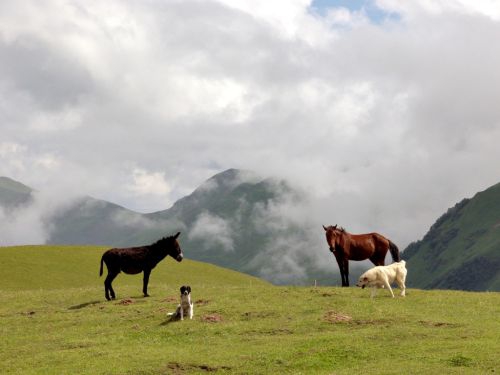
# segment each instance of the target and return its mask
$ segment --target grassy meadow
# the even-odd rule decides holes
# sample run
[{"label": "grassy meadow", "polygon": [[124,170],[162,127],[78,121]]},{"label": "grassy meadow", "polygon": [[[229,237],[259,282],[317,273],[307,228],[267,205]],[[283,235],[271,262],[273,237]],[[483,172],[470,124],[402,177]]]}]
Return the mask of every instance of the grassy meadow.
[{"label": "grassy meadow", "polygon": [[[105,248],[68,246],[27,246],[0,248],[0,374],[188,374],[192,373],[269,374],[484,374],[500,372],[500,293],[478,293],[451,291],[427,291],[408,289],[406,298],[390,298],[387,291],[381,290],[375,299],[369,299],[369,291],[355,288],[323,287],[277,287],[256,278],[210,265],[188,260],[178,263],[168,257],[153,270],[149,285],[150,298],[142,298],[142,276],[119,275],[113,284],[118,299],[108,302],[104,298],[103,278],[98,276],[100,257]],[[174,311],[178,302],[178,288],[185,283],[191,285],[195,308],[193,321],[170,322],[166,313]],[[332,261],[332,273],[338,271]]]}]

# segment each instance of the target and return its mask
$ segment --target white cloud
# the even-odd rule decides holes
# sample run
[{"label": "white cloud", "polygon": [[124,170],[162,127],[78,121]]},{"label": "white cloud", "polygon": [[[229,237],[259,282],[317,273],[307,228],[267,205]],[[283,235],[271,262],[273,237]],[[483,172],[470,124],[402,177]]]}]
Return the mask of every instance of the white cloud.
[{"label": "white cloud", "polygon": [[221,249],[224,251],[234,251],[234,243],[231,235],[232,231],[229,223],[217,215],[213,215],[207,212],[204,212],[197,217],[188,235],[191,240],[196,240],[200,241],[201,245],[204,249],[217,248]]},{"label": "white cloud", "polygon": [[165,179],[165,174],[161,172],[149,172],[143,169],[139,168],[135,168],[132,172],[132,176],[133,182],[129,189],[133,192],[139,195],[152,195],[163,196],[167,195],[171,192],[171,188]]}]

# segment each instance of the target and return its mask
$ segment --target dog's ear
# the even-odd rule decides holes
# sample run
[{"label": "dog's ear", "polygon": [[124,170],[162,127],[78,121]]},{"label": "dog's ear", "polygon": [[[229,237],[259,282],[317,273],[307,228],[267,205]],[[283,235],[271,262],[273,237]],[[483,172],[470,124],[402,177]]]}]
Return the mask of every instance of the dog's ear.
[{"label": "dog's ear", "polygon": [[185,286],[181,286],[180,289],[181,294],[184,292]]},{"label": "dog's ear", "polygon": [[188,293],[191,293],[191,287],[189,286],[187,286]]}]

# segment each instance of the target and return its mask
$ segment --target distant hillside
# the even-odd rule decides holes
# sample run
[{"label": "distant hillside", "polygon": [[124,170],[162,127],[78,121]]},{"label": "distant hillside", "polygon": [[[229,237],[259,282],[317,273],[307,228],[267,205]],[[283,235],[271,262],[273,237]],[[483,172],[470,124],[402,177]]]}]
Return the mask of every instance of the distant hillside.
[{"label": "distant hillside", "polygon": [[431,289],[447,289],[500,291],[500,183],[482,192],[478,193],[472,198],[463,200],[450,209],[434,223],[422,240],[410,244],[404,252],[402,257],[408,261],[408,284],[412,287]]},{"label": "distant hillside", "polygon": [[[309,228],[302,228],[275,212],[275,208],[281,205],[298,203],[303,197],[284,181],[273,179],[265,179],[249,171],[230,169],[210,178],[192,193],[176,202],[170,209],[150,214],[144,216],[150,222],[158,223],[162,222],[173,231],[177,228],[185,233],[181,238],[183,246],[188,250],[189,258],[219,265],[260,277],[278,284],[311,284],[315,279],[323,285],[337,282],[336,266],[332,258],[331,270],[326,272],[315,265],[314,248],[308,252],[308,238],[313,232],[318,236],[322,235],[320,230],[315,232]],[[130,238],[132,243],[143,243],[164,233],[164,229],[159,230],[157,226],[138,231],[135,238]]]},{"label": "distant hillside", "polygon": [[31,195],[33,191],[31,188],[7,177],[0,177],[0,207],[3,207],[5,209],[11,209],[23,204],[31,202]]},{"label": "distant hillside", "polygon": [[[278,284],[313,284],[315,279],[320,285],[338,284],[339,274],[332,256],[330,267],[321,267],[317,257],[321,249],[328,256],[320,228],[302,228],[280,210],[294,205],[303,199],[301,195],[284,181],[261,177],[250,171],[229,169],[214,176],[206,181],[191,194],[179,200],[169,209],[149,214],[140,214],[114,204],[88,197],[74,199],[47,213],[43,213],[40,218],[47,233],[45,243],[57,245],[106,245],[110,247],[134,246],[150,243],[166,235],[181,231],[181,243],[187,258],[211,263],[263,278]],[[322,246],[311,246],[311,241],[320,241]],[[356,270],[351,276],[356,277]]]},{"label": "distant hillside", "polygon": [[[263,278],[276,284],[312,284],[316,281],[321,285],[338,285],[340,277],[335,260],[328,254],[321,229],[302,220],[296,221],[289,213],[303,202],[304,197],[286,182],[275,179],[266,179],[248,171],[229,169],[210,178],[189,195],[179,200],[169,209],[148,214],[140,214],[112,203],[84,196],[70,201],[46,212],[38,213],[41,224],[47,233],[42,242],[49,244],[123,246],[132,246],[150,243],[166,235],[181,231],[181,244],[188,258],[218,265]],[[469,199],[465,199],[439,218],[422,240],[409,245],[402,255],[408,262],[408,283],[409,287],[475,290],[500,290],[500,183]],[[34,190],[9,178],[0,178],[0,206],[5,211],[4,220],[8,224],[18,208],[23,208],[24,214],[28,206],[39,198]],[[354,261],[351,266],[351,283],[357,278],[362,270]],[[28,221],[21,232],[32,223]]]},{"label": "distant hillside", "polygon": [[[99,287],[99,296],[104,302],[103,282],[107,272],[104,266],[104,276],[99,277],[99,269],[101,256],[107,248],[102,246],[62,246],[47,245],[43,246],[28,246],[0,247],[0,264],[2,264],[2,273],[0,273],[0,291],[46,290],[89,287]],[[198,287],[203,284],[220,287],[227,283],[234,286],[243,286],[247,285],[264,286],[269,284],[262,280],[227,269],[208,264],[186,259],[179,263],[170,257],[166,257],[152,272],[150,282],[152,294],[177,293],[178,289],[182,282]],[[133,286],[133,295],[141,295],[142,281],[142,274],[136,275],[126,275],[122,274],[114,280],[115,287],[120,293],[117,298],[122,298],[126,296],[123,286],[127,285]]]}]

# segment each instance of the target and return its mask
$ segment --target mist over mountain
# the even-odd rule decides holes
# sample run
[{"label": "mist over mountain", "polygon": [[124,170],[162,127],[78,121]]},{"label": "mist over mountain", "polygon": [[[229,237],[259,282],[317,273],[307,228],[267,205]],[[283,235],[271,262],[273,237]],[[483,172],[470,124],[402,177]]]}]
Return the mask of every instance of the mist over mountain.
[{"label": "mist over mountain", "polygon": [[[187,257],[233,269],[263,278],[276,284],[299,284],[340,285],[340,278],[337,264],[327,248],[321,223],[314,221],[308,195],[282,180],[262,177],[250,171],[230,169],[211,177],[190,194],[180,199],[168,209],[147,214],[141,214],[112,203],[85,196],[62,197],[58,194],[36,191],[22,184],[7,178],[0,178],[0,217],[2,225],[0,245],[35,243],[108,245],[112,247],[136,246],[153,242],[164,236],[181,231],[180,243]],[[500,290],[500,183],[471,198],[463,200],[437,220],[422,240],[410,244],[402,254],[408,263],[408,287],[477,290]],[[366,262],[350,262],[350,278],[352,283],[372,263]]]},{"label": "mist over mountain", "polygon": [[[254,275],[278,284],[307,284],[315,282],[322,284],[338,284],[339,277],[335,260],[327,250],[321,226],[310,222],[304,214],[307,209],[306,195],[296,190],[284,181],[270,178],[263,178],[250,171],[230,169],[210,178],[189,195],[180,199],[169,209],[148,214],[141,214],[108,202],[84,196],[76,196],[58,201],[51,195],[35,194],[30,202],[26,196],[26,207],[11,216],[10,235],[5,236],[1,244],[21,244],[26,243],[107,245],[111,247],[140,245],[152,242],[166,235],[181,231],[181,244],[187,257],[223,266]],[[21,234],[27,227],[33,233],[27,237]]]}]

